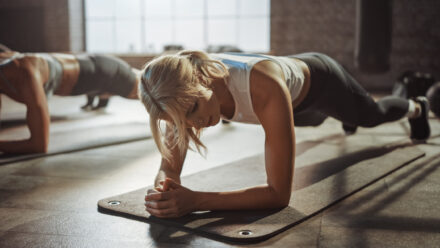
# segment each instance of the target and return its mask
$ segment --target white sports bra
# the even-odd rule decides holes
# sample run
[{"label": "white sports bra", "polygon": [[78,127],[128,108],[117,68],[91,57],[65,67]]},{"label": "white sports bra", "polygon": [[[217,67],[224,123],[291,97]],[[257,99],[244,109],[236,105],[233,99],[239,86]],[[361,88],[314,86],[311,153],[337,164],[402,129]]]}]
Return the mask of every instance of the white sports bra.
[{"label": "white sports bra", "polygon": [[231,93],[235,103],[235,109],[233,117],[230,120],[223,116],[221,117],[227,120],[246,123],[259,124],[258,118],[254,112],[252,105],[252,101],[250,91],[250,84],[249,79],[251,70],[255,64],[261,61],[268,60],[273,61],[280,66],[284,74],[285,81],[291,95],[292,101],[298,97],[304,84],[305,76],[300,66],[292,59],[285,57],[278,57],[266,55],[247,54],[237,53],[223,53],[219,54],[209,54],[214,59],[221,60],[227,67],[229,72],[229,76],[226,81],[226,85]]}]

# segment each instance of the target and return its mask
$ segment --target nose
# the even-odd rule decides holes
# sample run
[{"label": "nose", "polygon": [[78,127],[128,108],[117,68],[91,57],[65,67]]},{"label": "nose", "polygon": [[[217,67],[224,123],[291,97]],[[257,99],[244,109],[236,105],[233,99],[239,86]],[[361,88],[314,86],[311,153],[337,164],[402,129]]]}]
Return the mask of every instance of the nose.
[{"label": "nose", "polygon": [[195,119],[191,119],[187,120],[187,124],[192,127],[199,128],[203,127],[204,122],[202,118],[193,118]]}]

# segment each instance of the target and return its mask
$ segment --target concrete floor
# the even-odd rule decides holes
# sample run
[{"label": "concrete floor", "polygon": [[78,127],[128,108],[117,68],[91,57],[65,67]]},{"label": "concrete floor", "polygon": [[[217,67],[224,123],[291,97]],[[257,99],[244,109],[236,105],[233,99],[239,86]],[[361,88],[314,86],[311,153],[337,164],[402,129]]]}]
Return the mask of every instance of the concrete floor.
[{"label": "concrete floor", "polygon": [[[417,145],[426,152],[426,156],[410,164],[310,219],[264,242],[250,245],[223,243],[157,224],[150,224],[98,213],[96,204],[99,199],[137,189],[152,184],[161,159],[152,139],[147,140],[30,160],[0,166],[0,247],[185,247],[234,247],[238,246],[275,247],[440,247],[440,123],[438,119],[431,118],[432,137],[427,144]],[[182,175],[191,174],[263,152],[264,134],[260,127],[252,125],[232,124],[215,126],[204,133],[203,140],[209,149],[206,159],[191,151],[188,155]],[[375,145],[379,140],[394,141],[407,137],[408,125],[403,122],[388,124],[372,129],[359,129],[358,134],[345,139],[361,138]],[[137,102],[115,99],[109,107],[105,120],[127,118],[145,122],[145,112]],[[329,119],[319,128],[296,128],[297,142],[313,140],[342,132],[339,122]],[[83,102],[84,98],[55,99],[50,103],[53,115],[77,114],[79,104]],[[10,113],[19,113],[21,106],[2,104]],[[52,128],[64,131],[69,124],[64,122]],[[350,151],[342,141],[341,150]]]}]

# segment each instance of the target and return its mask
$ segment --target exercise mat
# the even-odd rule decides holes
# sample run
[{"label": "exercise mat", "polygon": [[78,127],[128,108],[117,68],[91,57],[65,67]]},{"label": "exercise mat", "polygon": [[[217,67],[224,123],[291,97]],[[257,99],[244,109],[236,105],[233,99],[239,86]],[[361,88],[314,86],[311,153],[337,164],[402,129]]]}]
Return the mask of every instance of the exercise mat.
[{"label": "exercise mat", "polygon": [[[150,137],[150,133],[148,125],[146,123],[138,122],[130,122],[128,123],[124,123],[101,125],[87,127],[87,125],[77,128],[67,126],[62,130],[52,131],[57,128],[51,128],[48,151],[47,153],[25,154],[0,154],[0,165],[34,158],[70,152],[78,151],[112,145],[135,141],[145,139]],[[3,137],[5,136],[11,139],[15,137],[26,137],[27,127],[20,126],[20,127],[7,130],[2,130]]]},{"label": "exercise mat", "polygon": [[[100,212],[152,223],[158,223],[179,228],[185,231],[190,231],[206,237],[222,241],[239,242],[258,242],[269,238],[295,225],[300,223],[353,194],[400,168],[423,156],[424,152],[408,143],[383,146],[365,149],[341,155],[337,151],[337,146],[323,143],[306,151],[302,149],[305,154],[297,155],[293,190],[289,205],[283,209],[251,211],[214,211],[196,212],[180,218],[168,219],[163,219],[151,216],[145,211],[144,202],[144,197],[149,187],[100,200],[97,207]],[[258,155],[191,175],[182,178],[182,184],[192,190],[207,191],[224,191],[248,187],[265,183],[266,178],[264,164],[264,155]],[[310,163],[310,158],[328,153],[327,147],[333,149],[332,155],[317,162]]]}]

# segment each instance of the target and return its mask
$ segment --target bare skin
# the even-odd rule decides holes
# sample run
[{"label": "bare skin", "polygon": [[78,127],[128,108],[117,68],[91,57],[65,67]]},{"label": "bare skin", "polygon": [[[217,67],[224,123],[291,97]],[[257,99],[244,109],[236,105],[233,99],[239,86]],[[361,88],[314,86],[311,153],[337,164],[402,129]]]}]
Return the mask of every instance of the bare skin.
[{"label": "bare skin", "polygon": [[[292,102],[288,89],[284,82],[283,73],[278,65],[270,61],[263,61],[256,64],[251,71],[250,80],[250,88],[253,108],[265,132],[265,163],[267,178],[266,184],[234,191],[222,192],[203,192],[193,191],[180,184],[180,174],[185,156],[181,157],[176,149],[171,151],[175,159],[172,164],[163,159],[155,183],[156,190],[151,190],[145,197],[147,211],[154,216],[165,218],[178,217],[199,210],[230,210],[279,208],[287,206],[290,200],[294,168],[295,140],[293,113],[293,109],[300,101]],[[234,114],[235,104],[230,93],[227,89],[224,80],[220,79],[212,82],[212,94],[207,93],[197,101],[196,110],[191,107],[187,116],[189,125],[199,128],[215,125],[222,115],[230,118]],[[305,75],[305,86],[300,95],[300,100],[304,99],[310,84],[310,73],[307,66],[302,61],[297,61],[301,66]]]},{"label": "bare skin", "polygon": [[[16,101],[25,104],[27,110],[26,119],[27,124],[30,131],[30,138],[22,140],[16,140],[0,141],[0,152],[9,153],[43,153],[47,152],[49,141],[49,135],[50,117],[48,109],[47,99],[44,90],[44,85],[47,81],[49,76],[49,68],[46,60],[36,54],[27,54],[13,60],[13,61],[0,69],[7,80],[13,85],[14,89],[11,89],[1,77],[0,80],[0,94],[4,94]],[[79,71],[79,66],[78,62],[73,55],[67,54],[52,54],[61,64],[63,68],[62,80],[59,86],[55,91],[54,94],[62,96],[68,96],[78,81]],[[139,75],[136,80],[135,86],[130,94],[126,98],[133,99],[137,99],[137,85],[140,80]],[[6,53],[0,53],[0,59],[9,58],[15,55],[20,55],[16,52],[8,52]],[[133,69],[136,74],[140,75],[139,70]]]},{"label": "bare skin", "polygon": [[8,153],[39,153],[47,151],[49,139],[49,126],[50,120],[45,93],[42,82],[46,81],[49,75],[47,64],[37,57],[25,57],[20,59],[16,59],[2,70],[5,77],[14,83],[15,92],[4,85],[4,81],[0,85],[1,93],[5,94],[14,100],[21,103],[25,104],[27,109],[26,119],[30,132],[30,138],[24,140],[4,141],[0,141],[0,151]]}]

